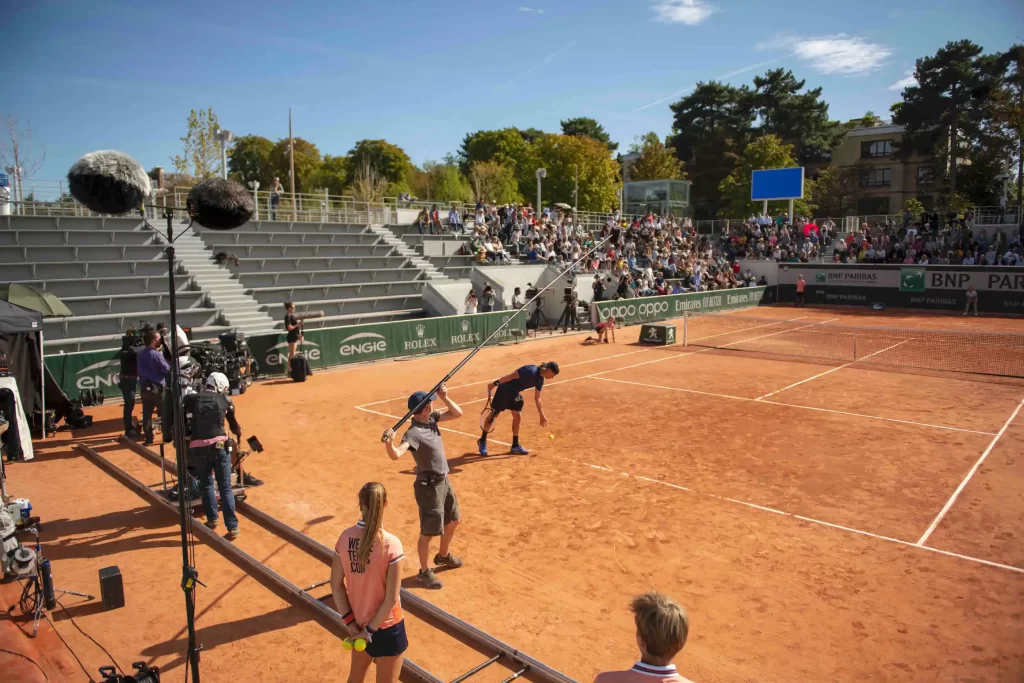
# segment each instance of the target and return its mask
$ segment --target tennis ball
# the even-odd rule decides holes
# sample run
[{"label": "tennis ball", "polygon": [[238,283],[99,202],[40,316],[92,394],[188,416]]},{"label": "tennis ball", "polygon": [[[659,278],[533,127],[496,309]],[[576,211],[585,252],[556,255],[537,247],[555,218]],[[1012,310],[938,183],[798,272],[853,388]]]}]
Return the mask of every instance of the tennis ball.
[{"label": "tennis ball", "polygon": [[366,640],[362,639],[357,639],[354,644],[354,649],[359,652],[365,651],[367,644]]},{"label": "tennis ball", "polygon": [[549,434],[549,438],[550,440],[554,440],[555,438],[554,434]]},{"label": "tennis ball", "polygon": [[350,637],[343,640],[343,648],[348,651],[354,650],[361,652],[365,650],[367,645],[366,641],[363,639],[357,639],[353,641]]}]

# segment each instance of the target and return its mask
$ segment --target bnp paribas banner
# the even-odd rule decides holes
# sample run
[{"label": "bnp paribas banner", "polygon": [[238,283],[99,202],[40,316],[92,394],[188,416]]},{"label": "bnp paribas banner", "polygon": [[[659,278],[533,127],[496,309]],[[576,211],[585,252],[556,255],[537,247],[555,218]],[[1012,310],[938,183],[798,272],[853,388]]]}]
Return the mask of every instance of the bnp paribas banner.
[{"label": "bnp paribas banner", "polygon": [[[525,318],[522,313],[508,312],[496,312],[471,315],[421,319],[335,328],[306,330],[301,348],[314,370],[335,365],[418,354],[443,352],[471,348],[482,342],[506,321],[513,320],[490,342],[494,344],[512,340],[514,328],[525,334]],[[286,366],[288,346],[285,333],[249,337],[249,345],[264,374],[284,374]]]},{"label": "bnp paribas banner", "polygon": [[681,317],[687,312],[712,312],[751,307],[760,304],[765,297],[766,287],[746,288],[627,299],[595,303],[591,307],[592,321],[596,324],[614,315],[619,323],[634,324]]}]

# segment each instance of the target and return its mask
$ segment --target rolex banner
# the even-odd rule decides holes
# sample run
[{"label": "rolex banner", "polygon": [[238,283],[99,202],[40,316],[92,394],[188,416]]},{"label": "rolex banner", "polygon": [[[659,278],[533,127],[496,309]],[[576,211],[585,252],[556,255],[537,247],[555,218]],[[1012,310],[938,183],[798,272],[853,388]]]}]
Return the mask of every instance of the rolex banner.
[{"label": "rolex banner", "polygon": [[619,324],[632,324],[650,322],[683,317],[686,312],[713,312],[758,306],[765,297],[767,287],[750,287],[744,288],[648,297],[601,302],[591,305],[591,316],[594,324],[607,320],[611,316],[615,317]]}]

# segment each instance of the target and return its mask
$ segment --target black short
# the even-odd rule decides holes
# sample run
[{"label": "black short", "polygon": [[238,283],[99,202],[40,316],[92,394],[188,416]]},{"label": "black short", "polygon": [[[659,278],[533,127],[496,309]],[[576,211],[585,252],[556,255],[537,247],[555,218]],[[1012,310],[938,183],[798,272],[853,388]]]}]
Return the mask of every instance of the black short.
[{"label": "black short", "polygon": [[402,654],[408,649],[408,641],[404,620],[388,628],[377,631],[367,645],[365,653],[373,658],[388,657],[394,657]]},{"label": "black short", "polygon": [[287,343],[296,343],[300,341],[301,332],[297,329],[290,331],[288,331],[287,336]]},{"label": "black short", "polygon": [[496,391],[491,400],[491,408],[493,412],[501,412],[505,410],[510,410],[514,412],[521,412],[524,404],[523,396],[518,392],[511,389],[506,390],[504,387],[509,385],[501,385]]}]

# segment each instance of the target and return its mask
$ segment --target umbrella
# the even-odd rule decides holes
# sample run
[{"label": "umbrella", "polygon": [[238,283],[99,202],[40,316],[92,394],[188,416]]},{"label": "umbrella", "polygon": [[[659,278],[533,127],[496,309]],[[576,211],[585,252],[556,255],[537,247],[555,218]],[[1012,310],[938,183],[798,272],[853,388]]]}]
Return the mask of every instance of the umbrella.
[{"label": "umbrella", "polygon": [[39,312],[45,317],[65,317],[74,315],[72,311],[57,297],[51,293],[43,291],[33,286],[16,283],[0,284],[0,299],[17,306]]},{"label": "umbrella", "polygon": [[568,209],[572,209],[573,207],[565,203],[555,203],[554,205],[555,207],[568,210]]}]

